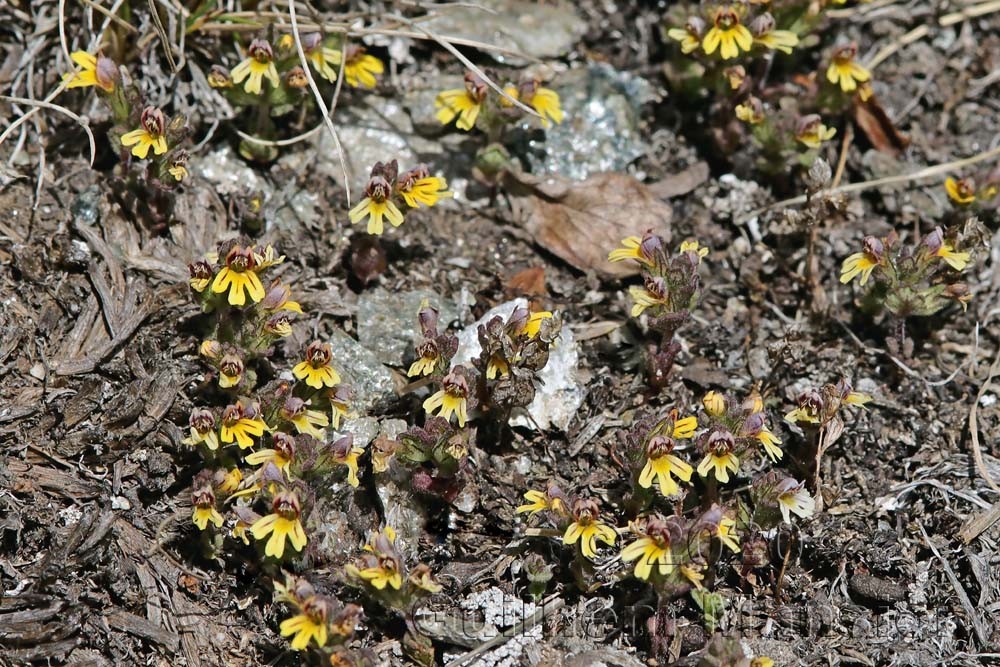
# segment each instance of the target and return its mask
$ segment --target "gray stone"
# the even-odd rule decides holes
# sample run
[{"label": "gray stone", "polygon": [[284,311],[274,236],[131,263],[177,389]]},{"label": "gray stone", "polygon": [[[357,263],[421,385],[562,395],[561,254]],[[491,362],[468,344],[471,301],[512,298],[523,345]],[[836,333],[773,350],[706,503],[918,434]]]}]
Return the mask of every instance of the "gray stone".
[{"label": "gray stone", "polygon": [[[539,374],[542,384],[537,389],[534,400],[527,408],[528,416],[515,414],[510,421],[511,426],[546,429],[551,426],[565,431],[585,398],[583,383],[578,376],[579,348],[569,327],[563,326],[560,338],[551,350],[548,362]],[[528,305],[525,299],[517,299],[495,306],[476,322],[459,332],[459,348],[452,365],[467,363],[481,353],[478,337],[478,327],[498,315],[506,319],[516,307]]]},{"label": "gray stone", "polygon": [[373,441],[379,432],[379,424],[377,419],[373,417],[362,417],[354,419],[348,419],[343,422],[341,430],[344,434],[352,434],[354,445],[363,448]]},{"label": "gray stone", "polygon": [[[442,36],[475,40],[512,50],[540,59],[558,58],[568,53],[587,29],[587,24],[575,11],[572,3],[565,2],[541,3],[531,0],[480,0],[477,7],[454,6],[423,24],[426,29]],[[525,65],[524,60],[490,51],[484,51],[500,62]]]},{"label": "gray stone", "polygon": [[422,337],[416,316],[425,298],[431,306],[438,308],[440,315],[440,329],[444,329],[450,321],[458,318],[457,308],[453,302],[430,290],[418,290],[407,292],[397,292],[376,288],[365,292],[360,296],[357,309],[358,339],[383,363],[401,367],[413,354],[413,348]]},{"label": "gray stone", "polygon": [[395,530],[397,537],[395,544],[406,562],[413,564],[418,561],[418,544],[427,522],[427,516],[422,502],[410,491],[407,473],[390,469],[390,474],[377,477],[377,494],[382,506],[386,524]]},{"label": "gray stone", "polygon": [[353,411],[363,415],[368,412],[375,406],[384,404],[395,397],[395,389],[391,373],[372,352],[342,331],[336,330],[329,340],[332,350],[334,368],[341,374],[342,382],[351,386],[354,392],[351,406]]},{"label": "gray stone", "polygon": [[262,177],[228,146],[224,146],[219,149],[203,155],[199,159],[192,161],[191,168],[193,172],[214,185],[217,193],[221,195],[243,194],[259,191],[266,195],[272,192],[269,183]]}]

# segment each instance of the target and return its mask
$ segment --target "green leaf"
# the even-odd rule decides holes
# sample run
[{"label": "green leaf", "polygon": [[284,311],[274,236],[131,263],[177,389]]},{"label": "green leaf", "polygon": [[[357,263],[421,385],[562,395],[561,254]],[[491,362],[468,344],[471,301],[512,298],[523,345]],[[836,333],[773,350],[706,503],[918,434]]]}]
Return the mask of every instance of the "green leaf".
[{"label": "green leaf", "polygon": [[707,632],[711,633],[715,631],[719,624],[724,609],[725,601],[721,594],[697,589],[692,589],[691,594],[692,598],[701,610],[703,614],[703,619]]}]

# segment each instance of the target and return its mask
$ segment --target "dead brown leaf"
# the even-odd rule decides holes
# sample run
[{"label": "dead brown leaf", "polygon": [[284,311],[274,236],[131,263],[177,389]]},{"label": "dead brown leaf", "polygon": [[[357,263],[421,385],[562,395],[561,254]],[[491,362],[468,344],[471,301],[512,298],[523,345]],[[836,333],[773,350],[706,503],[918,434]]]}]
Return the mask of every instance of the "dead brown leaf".
[{"label": "dead brown leaf", "polygon": [[865,102],[859,102],[853,105],[852,111],[855,122],[873,146],[881,152],[897,155],[903,151],[910,143],[909,138],[902,134],[895,126],[881,105],[873,95]]},{"label": "dead brown leaf", "polygon": [[505,295],[509,298],[526,296],[527,297],[534,297],[545,296],[547,292],[545,281],[544,267],[538,266],[525,269],[511,276],[506,282],[504,289]]},{"label": "dead brown leaf", "polygon": [[505,182],[506,189],[520,206],[525,227],[536,243],[581,271],[594,271],[604,277],[614,278],[638,274],[638,268],[632,262],[612,263],[607,260],[608,253],[620,245],[622,239],[628,236],[640,236],[649,229],[659,234],[669,243],[672,208],[657,198],[645,185],[629,175],[617,173],[600,173],[582,181],[574,181],[553,176],[540,177],[527,174],[508,173]]}]

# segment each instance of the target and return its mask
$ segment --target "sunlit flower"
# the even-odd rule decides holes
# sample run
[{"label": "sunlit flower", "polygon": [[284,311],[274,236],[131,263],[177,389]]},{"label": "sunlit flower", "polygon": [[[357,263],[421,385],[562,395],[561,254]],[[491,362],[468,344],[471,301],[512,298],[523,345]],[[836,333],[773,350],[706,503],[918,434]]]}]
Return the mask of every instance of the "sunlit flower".
[{"label": "sunlit flower", "polygon": [[826,73],[827,80],[832,84],[836,85],[839,83],[841,89],[845,94],[855,91],[859,83],[865,82],[870,79],[870,73],[867,69],[855,62],[855,58],[857,54],[857,45],[852,43],[838,48],[834,51],[831,61]]},{"label": "sunlit flower", "polygon": [[247,455],[245,459],[246,463],[256,466],[263,466],[270,463],[283,472],[287,477],[291,477],[290,468],[291,464],[295,459],[296,449],[295,440],[291,435],[281,432],[277,432],[272,435],[273,448],[260,449]]},{"label": "sunlit flower", "polygon": [[331,367],[332,355],[331,345],[314,340],[306,349],[304,361],[300,362],[293,367],[292,373],[298,380],[304,380],[307,385],[316,389],[321,389],[325,386],[332,387],[340,383],[341,379],[336,370]]},{"label": "sunlit flower", "polygon": [[647,308],[670,305],[670,298],[665,280],[661,277],[655,277],[648,275],[644,275],[644,285],[641,287],[632,285],[629,289],[629,293],[634,302],[630,312],[632,317],[639,317]]},{"label": "sunlit flower", "polygon": [[364,449],[354,444],[352,435],[348,434],[337,441],[330,447],[331,458],[334,463],[347,467],[348,471],[348,475],[347,480],[350,485],[355,488],[359,486],[358,470],[358,459],[364,453]]},{"label": "sunlit flower", "polygon": [[653,265],[657,256],[663,253],[662,238],[648,231],[643,237],[631,236],[621,240],[622,247],[614,250],[608,256],[609,262],[616,262],[628,260],[634,260],[648,266]]},{"label": "sunlit flower", "polygon": [[272,336],[283,338],[292,334],[292,328],[289,315],[285,312],[278,312],[267,319],[263,328],[264,332]]},{"label": "sunlit flower", "polygon": [[377,83],[376,75],[381,75],[385,69],[384,63],[377,57],[367,54],[365,48],[351,43],[346,50],[346,61],[344,65],[344,74],[346,82],[352,87],[361,87],[371,89],[375,87]]},{"label": "sunlit flower", "polygon": [[662,495],[669,497],[679,493],[678,483],[673,479],[673,475],[686,482],[690,481],[693,470],[691,466],[673,453],[675,445],[673,439],[660,435],[655,435],[647,444],[645,453],[646,462],[638,478],[639,485],[643,488],[650,488],[655,478]]},{"label": "sunlit flower", "polygon": [[709,472],[714,470],[714,476],[721,483],[729,483],[729,469],[734,473],[738,472],[740,463],[738,458],[733,451],[734,443],[733,436],[727,431],[714,431],[709,435],[706,446],[706,455],[697,469],[700,476],[708,476]]},{"label": "sunlit flower", "polygon": [[703,589],[702,581],[704,580],[705,576],[700,568],[694,564],[683,564],[678,567],[680,574],[699,590]]},{"label": "sunlit flower", "polygon": [[113,61],[99,53],[96,56],[84,51],[77,51],[70,54],[71,59],[80,69],[75,72],[63,74],[63,80],[68,88],[74,88],[95,86],[108,93],[113,92],[118,78],[117,67]]},{"label": "sunlit flower", "polygon": [[255,303],[261,301],[265,295],[265,290],[256,272],[257,266],[252,248],[236,245],[230,249],[225,260],[225,265],[216,276],[212,284],[212,291],[216,293],[228,293],[228,304],[235,306],[245,306],[247,296]]},{"label": "sunlit flower", "polygon": [[420,165],[399,176],[397,183],[397,190],[409,207],[418,209],[421,204],[429,207],[435,205],[441,198],[454,196],[452,192],[447,191],[447,184],[445,178],[430,176],[427,165]]},{"label": "sunlit flower", "polygon": [[668,37],[679,42],[683,54],[688,54],[699,48],[705,28],[705,23],[700,17],[692,16],[687,19],[684,28],[670,28],[667,32]]},{"label": "sunlit flower", "polygon": [[336,82],[338,77],[337,66],[341,65],[341,54],[340,50],[324,46],[321,33],[308,33],[301,36],[301,43],[305,54],[314,69],[325,79],[331,82]]},{"label": "sunlit flower", "polygon": [[305,650],[314,639],[316,644],[321,647],[326,644],[328,636],[327,620],[329,612],[329,606],[327,602],[318,596],[313,595],[304,601],[300,608],[300,613],[285,620],[280,624],[279,630],[283,637],[292,637],[290,644],[292,649],[298,651]]},{"label": "sunlit flower", "polygon": [[702,42],[702,46],[705,53],[710,55],[718,49],[723,60],[737,57],[741,51],[750,51],[753,44],[753,38],[747,27],[741,24],[739,14],[731,5],[724,5],[715,11],[714,24],[707,32]]},{"label": "sunlit flower", "polygon": [[564,114],[561,108],[559,95],[553,90],[542,87],[537,80],[523,82],[518,91],[520,100],[529,105],[541,116],[540,121],[543,127],[548,128],[552,122],[558,124],[562,122]]},{"label": "sunlit flower", "polygon": [[411,365],[407,373],[408,377],[424,376],[432,374],[435,370],[441,358],[436,342],[432,339],[425,339],[417,348],[417,352],[419,356]]},{"label": "sunlit flower", "polygon": [[[217,485],[217,490],[221,493],[227,496],[236,492],[243,480],[243,474],[239,468],[235,467],[223,473]],[[217,473],[217,480],[219,473]]]},{"label": "sunlit flower", "polygon": [[187,167],[189,158],[189,154],[186,150],[178,149],[173,152],[168,160],[167,173],[173,178],[175,182],[180,182],[188,178],[189,174]]},{"label": "sunlit flower", "polygon": [[612,547],[617,539],[617,533],[612,527],[598,520],[599,508],[595,501],[588,499],[577,499],[573,504],[573,516],[574,520],[567,528],[563,536],[563,544],[572,545],[579,542],[582,555],[591,560],[597,556],[596,544],[598,540]]},{"label": "sunlit flower", "polygon": [[390,526],[386,526],[381,532],[373,534],[364,548],[366,553],[362,556],[361,568],[349,564],[346,569],[349,573],[360,578],[378,590],[384,590],[387,586],[399,591],[403,583],[400,560],[394,545],[396,533]]},{"label": "sunlit flower", "polygon": [[352,393],[350,387],[343,385],[338,385],[326,391],[331,404],[331,425],[333,429],[339,430],[342,420],[355,415],[349,413],[350,407],[349,403]]},{"label": "sunlit flower", "polygon": [[216,432],[216,420],[211,411],[203,409],[194,409],[190,415],[189,420],[190,436],[181,441],[184,445],[194,446],[203,443],[211,450],[217,450],[219,445],[218,436]]},{"label": "sunlit flower", "polygon": [[222,443],[231,443],[235,440],[241,449],[252,447],[254,443],[253,438],[262,436],[268,426],[259,415],[257,408],[253,406],[244,406],[240,401],[235,404],[227,406],[223,413],[220,434]]},{"label": "sunlit flower", "polygon": [[[260,304],[261,309],[269,312],[286,311],[302,314],[302,309],[299,303],[290,299],[291,292],[289,287],[275,280],[268,289]],[[258,271],[262,267],[258,263]]]},{"label": "sunlit flower", "polygon": [[232,80],[236,85],[246,80],[244,87],[245,92],[254,95],[259,95],[262,90],[262,82],[265,76],[273,88],[279,88],[280,80],[273,58],[274,54],[271,45],[264,39],[254,39],[247,49],[247,57],[232,70],[231,75]]},{"label": "sunlit flower", "polygon": [[284,554],[286,538],[296,551],[301,551],[308,542],[300,520],[301,508],[299,501],[295,493],[290,490],[277,494],[272,503],[272,513],[259,519],[251,526],[250,531],[255,540],[259,541],[270,536],[265,547],[265,555],[281,559]]},{"label": "sunlit flower", "polygon": [[805,488],[805,482],[797,482],[793,479],[787,478],[779,483],[775,490],[779,508],[785,523],[791,523],[789,514],[793,513],[801,518],[807,518],[813,514],[815,509],[815,500]]},{"label": "sunlit flower", "polygon": [[307,434],[321,441],[325,438],[325,432],[321,427],[329,426],[329,418],[320,411],[308,409],[306,402],[296,396],[288,396],[279,411],[281,417],[294,425],[298,433]]},{"label": "sunlit flower", "polygon": [[193,523],[202,531],[206,529],[209,521],[217,528],[221,527],[224,520],[221,514],[217,510],[215,506],[216,501],[214,493],[210,486],[205,486],[194,491],[192,495],[192,503],[193,507],[192,516]]},{"label": "sunlit flower", "polygon": [[736,554],[740,551],[739,543],[735,536],[736,523],[733,519],[726,517],[722,517],[717,525],[714,535],[717,538],[727,547]]},{"label": "sunlit flower", "polygon": [[[271,244],[267,244],[262,248],[258,246],[253,247],[254,259],[258,271],[274,266],[282,264],[286,258],[284,255],[279,255],[277,250]],[[250,209],[259,212],[262,203],[259,197],[256,196],[250,199]]]},{"label": "sunlit flower", "polygon": [[543,511],[551,511],[562,516],[568,514],[567,499],[562,490],[556,485],[550,482],[545,491],[531,490],[525,492],[523,497],[529,503],[516,507],[515,514],[528,513],[529,517]]},{"label": "sunlit flower", "polygon": [[367,233],[381,236],[384,230],[383,218],[396,228],[404,222],[404,215],[392,200],[393,186],[395,179],[395,161],[387,165],[380,162],[373,167],[370,178],[365,189],[365,196],[349,213],[350,221],[355,224],[367,218]]},{"label": "sunlit flower", "polygon": [[621,550],[621,559],[626,562],[636,561],[633,571],[634,576],[646,581],[654,571],[661,576],[671,573],[675,566],[671,544],[681,534],[675,523],[664,519],[657,514],[633,523],[633,532],[642,536]]},{"label": "sunlit flower", "polygon": [[783,457],[783,452],[779,446],[783,441],[765,426],[757,433],[757,438],[762,445],[767,455],[775,462]]},{"label": "sunlit flower", "polygon": [[956,179],[952,177],[948,177],[945,182],[944,186],[950,199],[956,203],[962,205],[970,204],[976,200],[976,189],[975,182],[970,178]]},{"label": "sunlit flower", "polygon": [[189,283],[190,287],[196,292],[200,294],[208,287],[212,280],[214,273],[211,265],[206,260],[199,260],[192,263],[188,264],[189,274],[190,274]]},{"label": "sunlit flower", "polygon": [[772,659],[766,656],[759,656],[754,658],[750,662],[750,667],[774,667],[775,663]]},{"label": "sunlit flower", "polygon": [[851,382],[844,377],[837,383],[836,388],[840,395],[841,400],[846,404],[856,406],[866,410],[866,404],[874,400],[871,395],[861,392],[854,391]]},{"label": "sunlit flower", "polygon": [[465,84],[464,88],[443,91],[435,98],[436,118],[445,126],[458,117],[457,127],[462,130],[468,131],[473,128],[487,94],[488,85],[475,74],[468,72],[465,76]]},{"label": "sunlit flower", "polygon": [[244,365],[242,360],[237,353],[231,351],[222,356],[219,365],[219,387],[226,389],[238,386],[242,379],[244,370]]},{"label": "sunlit flower", "polygon": [[553,313],[549,311],[538,311],[530,314],[525,322],[520,328],[520,334],[525,335],[529,338],[534,338],[538,336],[543,322],[554,317]]},{"label": "sunlit flower", "polygon": [[824,407],[824,401],[822,395],[814,389],[810,389],[800,393],[796,400],[797,404],[796,408],[786,413],[785,420],[791,423],[800,424],[818,424],[822,421],[821,417]]},{"label": "sunlit flower", "polygon": [[844,285],[860,275],[861,278],[859,282],[863,287],[869,279],[874,268],[880,264],[883,254],[883,243],[874,237],[869,236],[864,239],[864,252],[852,254],[844,260],[841,270],[840,282]]},{"label": "sunlit flower", "polygon": [[151,147],[155,155],[161,155],[167,152],[168,147],[165,135],[166,129],[164,114],[157,108],[148,106],[143,109],[140,118],[140,128],[123,134],[120,139],[122,146],[127,147],[132,146],[131,154],[141,159],[145,159]]},{"label": "sunlit flower", "polygon": [[759,44],[769,49],[781,51],[787,54],[791,54],[793,47],[799,44],[799,38],[794,32],[786,30],[775,30],[775,20],[770,13],[766,12],[759,15],[750,26],[750,30],[753,36],[754,43]]},{"label": "sunlit flower", "polygon": [[815,149],[820,147],[824,141],[831,139],[836,133],[836,128],[829,128],[823,124],[819,115],[811,114],[800,118],[797,125],[796,140],[803,144],[809,148]]},{"label": "sunlit flower", "polygon": [[962,271],[968,265],[970,258],[969,253],[956,251],[951,244],[945,242],[941,227],[937,227],[921,241],[921,246],[933,256],[942,258],[949,266],[958,271]]},{"label": "sunlit flower", "polygon": [[427,413],[433,415],[437,409],[439,417],[450,420],[452,414],[457,415],[459,426],[464,427],[467,420],[467,400],[469,393],[469,386],[465,374],[465,369],[461,366],[457,366],[442,379],[442,388],[424,401],[423,407]]}]

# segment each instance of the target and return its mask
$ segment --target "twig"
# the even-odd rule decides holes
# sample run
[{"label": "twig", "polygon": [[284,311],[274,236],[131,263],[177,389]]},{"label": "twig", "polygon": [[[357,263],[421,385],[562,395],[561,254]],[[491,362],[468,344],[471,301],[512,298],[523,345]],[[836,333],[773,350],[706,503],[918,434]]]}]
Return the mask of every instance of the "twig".
[{"label": "twig", "polygon": [[[925,23],[909,31],[882,48],[867,64],[868,69],[873,69],[902,48],[925,37],[930,34],[930,26]],[[937,22],[939,27],[947,27],[964,21],[991,13],[1000,11],[1000,0],[993,0],[977,5],[968,7],[960,11],[947,14],[939,18]]]},{"label": "twig", "polygon": [[[312,75],[301,41],[295,8],[295,0],[288,0],[289,15],[297,52],[306,77],[317,104],[322,112],[324,121],[334,141],[343,175],[348,208],[351,208],[350,178],[342,145],[325,103]],[[341,71],[343,71],[344,53],[342,48]]]},{"label": "twig", "polygon": [[116,14],[92,0],[79,0],[83,3],[107,17],[111,21],[120,27],[134,34],[139,34],[139,30],[123,19]]},{"label": "twig", "polygon": [[[1000,145],[971,157],[931,166],[909,174],[902,174],[856,183],[852,183],[829,189],[825,194],[836,194],[862,191],[885,185],[889,185],[927,179],[956,171],[971,165],[1000,156]],[[748,221],[766,212],[777,208],[788,207],[803,204],[808,200],[804,194],[796,197],[776,202],[750,212],[738,220],[739,224],[744,224]]]},{"label": "twig", "polygon": [[65,0],[59,0],[58,9],[58,27],[60,40],[60,44],[67,62],[68,63],[72,62],[68,45],[65,28]]},{"label": "twig", "polygon": [[840,153],[832,183],[832,187],[835,188],[839,186],[845,169],[849,148],[854,137],[853,125],[848,124],[845,129]]},{"label": "twig", "polygon": [[978,405],[995,376],[1000,370],[1000,347],[998,346],[997,355],[987,375],[986,379],[980,387],[969,411],[968,423],[972,445],[972,452],[976,467],[980,475],[992,489],[1000,492],[1000,488],[990,475],[983,458],[978,431]]},{"label": "twig", "polygon": [[1000,520],[1000,500],[984,511],[970,518],[962,527],[959,532],[959,536],[965,544],[971,543],[974,539],[987,530],[994,524]]},{"label": "twig", "polygon": [[976,610],[949,563],[940,552],[931,540],[921,522],[916,522],[926,544],[941,563],[947,576],[955,591],[963,608],[971,621],[975,635],[982,646],[988,646],[988,637],[982,619],[977,615]]},{"label": "twig", "polygon": [[[76,121],[85,131],[88,137],[91,156],[90,161],[92,167],[96,157],[96,143],[92,132],[89,127],[87,120],[66,108],[44,100],[33,100],[25,98],[0,95],[0,100],[31,106],[38,108],[43,108],[61,112]],[[0,145],[12,129],[32,115],[28,112],[22,116],[8,127],[0,137]]]},{"label": "twig", "polygon": [[172,74],[177,74],[178,68],[172,52],[172,45],[167,32],[162,23],[157,9],[155,0],[148,0],[148,5],[154,27],[163,47]]}]

